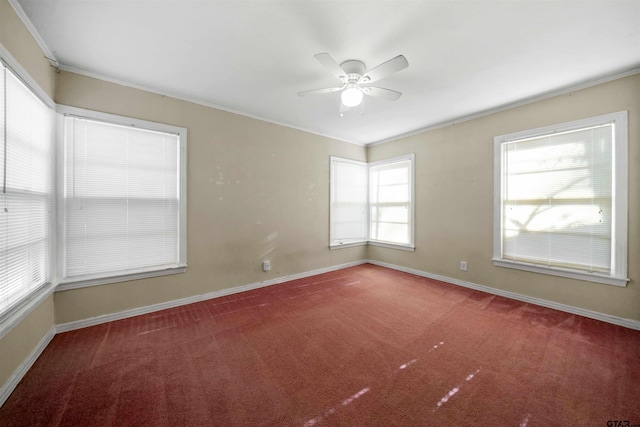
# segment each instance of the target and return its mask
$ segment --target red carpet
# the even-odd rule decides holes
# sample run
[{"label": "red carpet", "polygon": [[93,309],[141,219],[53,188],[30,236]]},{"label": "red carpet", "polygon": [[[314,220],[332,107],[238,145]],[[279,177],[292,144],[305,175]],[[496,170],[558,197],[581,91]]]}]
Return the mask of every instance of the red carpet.
[{"label": "red carpet", "polygon": [[607,426],[608,420],[624,420],[640,425],[640,332],[371,265],[364,265],[217,299],[57,335],[0,411],[0,425],[5,426],[378,426],[465,425],[492,426]]}]

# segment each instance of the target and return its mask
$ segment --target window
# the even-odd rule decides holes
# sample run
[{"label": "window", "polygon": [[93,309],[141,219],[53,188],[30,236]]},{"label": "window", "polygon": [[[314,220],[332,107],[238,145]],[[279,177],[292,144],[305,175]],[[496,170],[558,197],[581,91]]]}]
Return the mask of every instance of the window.
[{"label": "window", "polygon": [[494,264],[498,265],[610,284],[625,286],[627,271],[627,112],[623,112],[494,138],[496,163],[495,194]]},{"label": "window", "polygon": [[335,247],[366,243],[409,250],[413,250],[413,172],[414,154],[368,164],[363,162],[331,157],[331,197],[330,246]]},{"label": "window", "polygon": [[0,182],[1,186],[0,205],[0,318],[51,280],[50,248],[52,209],[52,170],[53,112],[9,69],[0,62]]},{"label": "window", "polygon": [[370,238],[372,242],[392,244],[413,247],[413,210],[412,206],[413,194],[413,153],[411,156],[403,157],[373,163],[369,165],[370,213]]},{"label": "window", "polygon": [[367,237],[367,164],[363,162],[331,157],[331,180],[330,195],[331,203],[330,216],[331,230],[330,245],[335,246],[366,243]]},{"label": "window", "polygon": [[[186,270],[186,129],[67,107],[58,107],[67,116],[56,115],[52,108],[56,106],[19,65],[7,55],[0,46],[0,204],[0,337],[6,331],[6,327],[30,310],[34,303],[54,289],[64,289],[181,272]],[[57,130],[62,137],[56,147],[55,136]],[[14,67],[5,65],[5,60]]]},{"label": "window", "polygon": [[67,107],[64,121],[64,135],[63,222],[62,250],[64,255],[59,261],[65,282],[90,281],[97,278],[116,277],[160,271],[171,271],[185,266],[185,185],[184,151],[185,129],[82,111],[78,115]]}]

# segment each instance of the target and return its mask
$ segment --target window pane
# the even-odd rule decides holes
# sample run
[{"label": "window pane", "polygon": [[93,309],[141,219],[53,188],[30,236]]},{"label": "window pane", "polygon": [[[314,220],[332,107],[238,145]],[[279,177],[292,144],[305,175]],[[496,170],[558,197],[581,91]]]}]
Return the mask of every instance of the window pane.
[{"label": "window pane", "polygon": [[383,222],[378,222],[371,225],[376,231],[376,240],[384,242],[403,244],[409,244],[409,232],[408,224],[389,223]]},{"label": "window pane", "polygon": [[366,163],[331,157],[331,222],[330,226],[331,240],[331,245],[335,245],[366,241],[367,231],[366,215],[367,197],[367,170]]},{"label": "window pane", "polygon": [[370,230],[371,240],[407,245],[413,242],[410,234],[412,217],[411,218],[412,189],[411,176],[412,160],[408,159],[370,166]]},{"label": "window pane", "polygon": [[179,139],[177,135],[71,117],[65,118],[65,151],[67,167],[65,172],[65,277],[91,275],[108,276],[173,267],[179,264],[180,207],[179,190]]},{"label": "window pane", "polygon": [[345,163],[334,163],[336,170],[334,174],[337,181],[335,187],[335,201],[339,202],[366,203],[366,191],[363,192],[362,189],[366,189],[366,167],[363,165],[354,164],[343,162]]},{"label": "window pane", "polygon": [[52,146],[53,115],[51,110],[44,104],[7,68],[0,66],[0,182],[0,186],[3,190],[0,196],[0,314],[10,309],[42,285],[50,281],[50,262],[49,247],[51,214]]},{"label": "window pane", "polygon": [[[379,180],[379,185],[407,184],[409,182],[408,175],[408,169],[406,166],[406,162],[397,162],[400,164],[392,164],[387,166],[383,166],[378,168]],[[402,165],[401,168],[397,166]]]},{"label": "window pane", "polygon": [[613,123],[556,134],[509,142],[503,145],[503,190],[502,249],[504,258],[551,266],[589,271],[606,272],[611,271],[612,253],[612,226],[613,214],[612,191]]},{"label": "window pane", "polygon": [[409,199],[409,184],[399,184],[401,185],[378,186],[377,191],[373,192],[372,199],[372,203],[383,203],[402,202],[406,203]]},{"label": "window pane", "polygon": [[409,220],[409,211],[407,205],[399,206],[382,206],[378,205],[374,210],[375,216],[375,220],[383,222],[391,222],[407,224]]}]

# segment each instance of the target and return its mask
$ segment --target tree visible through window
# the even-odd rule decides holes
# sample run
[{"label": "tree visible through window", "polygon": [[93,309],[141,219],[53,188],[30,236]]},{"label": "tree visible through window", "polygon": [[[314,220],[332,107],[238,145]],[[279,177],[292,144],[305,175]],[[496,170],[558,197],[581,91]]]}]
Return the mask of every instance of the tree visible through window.
[{"label": "tree visible through window", "polygon": [[626,170],[621,162],[615,164],[614,159],[626,151],[626,121],[624,115],[613,115],[565,125],[496,139],[496,156],[500,168],[496,191],[499,196],[497,213],[496,260],[621,279],[626,279],[626,251],[615,250],[623,242],[626,249],[626,231],[621,233],[621,226],[626,230],[626,224],[619,224],[619,218],[626,217]]}]

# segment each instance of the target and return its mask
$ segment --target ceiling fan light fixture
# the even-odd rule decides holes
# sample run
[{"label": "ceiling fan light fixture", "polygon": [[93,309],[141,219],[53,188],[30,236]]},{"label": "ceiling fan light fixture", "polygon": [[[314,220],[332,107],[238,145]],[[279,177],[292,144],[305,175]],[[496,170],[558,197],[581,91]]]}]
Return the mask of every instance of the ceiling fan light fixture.
[{"label": "ceiling fan light fixture", "polygon": [[342,85],[331,87],[298,92],[298,96],[317,95],[341,91],[341,102],[339,112],[340,117],[348,109],[359,106],[363,106],[364,95],[394,101],[401,97],[401,92],[374,86],[361,86],[384,78],[408,67],[408,62],[403,55],[399,55],[371,69],[367,70],[364,63],[358,60],[348,60],[339,64],[327,53],[319,53],[313,56],[321,64],[342,83]]},{"label": "ceiling fan light fixture", "polygon": [[363,92],[354,84],[347,86],[343,91],[341,95],[341,99],[343,104],[348,107],[354,107],[360,105],[363,99]]}]

